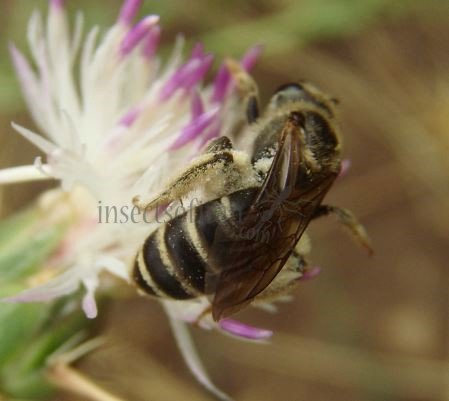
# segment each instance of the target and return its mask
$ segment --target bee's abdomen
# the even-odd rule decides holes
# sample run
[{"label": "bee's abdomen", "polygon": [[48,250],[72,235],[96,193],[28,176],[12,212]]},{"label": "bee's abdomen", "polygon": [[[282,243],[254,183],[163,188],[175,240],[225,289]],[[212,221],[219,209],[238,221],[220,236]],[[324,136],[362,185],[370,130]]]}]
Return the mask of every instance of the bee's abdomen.
[{"label": "bee's abdomen", "polygon": [[[221,228],[236,225],[235,216],[246,210],[256,192],[254,189],[239,191],[227,197],[220,198],[191,209],[186,213],[176,217],[157,228],[147,239],[137,256],[133,271],[133,279],[139,288],[150,295],[180,300],[195,298],[214,290],[206,286],[206,271],[209,276],[217,275],[225,267],[218,261],[212,265],[212,261],[208,259],[209,252],[216,254],[216,232],[224,233]],[[220,242],[225,239],[220,235]],[[221,252],[225,252],[224,248]]]},{"label": "bee's abdomen", "polygon": [[181,300],[194,298],[204,294],[206,262],[199,253],[189,233],[188,221],[188,214],[183,214],[162,225],[147,238],[136,259],[133,274],[134,281],[142,290],[151,295]]},{"label": "bee's abdomen", "polygon": [[192,294],[200,295],[204,293],[205,285],[205,273],[207,269],[206,263],[206,254],[200,255],[199,244],[195,243],[194,239],[193,224],[189,220],[193,212],[193,210],[185,214],[166,223],[164,239],[169,258],[177,274],[182,280],[184,284]]}]

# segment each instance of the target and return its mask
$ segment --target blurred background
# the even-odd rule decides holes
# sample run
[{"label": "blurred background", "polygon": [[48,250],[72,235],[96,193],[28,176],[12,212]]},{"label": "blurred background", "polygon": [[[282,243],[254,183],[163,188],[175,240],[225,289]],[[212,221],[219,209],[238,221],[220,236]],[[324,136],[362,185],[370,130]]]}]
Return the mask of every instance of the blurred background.
[{"label": "blurred background", "polygon": [[[400,401],[449,400],[449,249],[449,2],[445,0],[409,1],[368,0],[250,0],[246,1],[168,0],[161,2],[145,1],[145,12],[162,15],[163,47],[168,50],[178,32],[185,33],[190,47],[198,40],[219,57],[238,56],[255,43],[264,43],[265,51],[253,73],[261,89],[263,103],[280,84],[301,79],[311,80],[340,100],[341,122],[344,139],[344,156],[351,160],[351,170],[333,188],[326,202],[351,209],[362,221],[372,238],[375,254],[370,258],[350,240],[332,218],[325,218],[312,224],[312,263],[324,267],[320,277],[299,285],[291,303],[282,304],[278,314],[271,315],[251,309],[240,314],[239,319],[276,331],[270,345],[255,345],[212,333],[192,329],[201,355],[215,383],[240,401],[378,401]],[[76,366],[107,389],[128,401],[211,400],[187,371],[173,341],[166,318],[157,303],[128,294],[105,305],[96,324],[96,331],[107,336],[107,343]],[[45,0],[0,0],[0,168],[29,163],[39,153],[9,127],[11,119],[33,128],[23,103],[7,52],[8,39],[25,49],[25,26],[33,8],[47,9]],[[48,184],[0,187],[0,215],[5,218],[31,202]],[[121,1],[67,1],[71,14],[83,9],[89,26],[95,23],[105,27],[116,17]],[[53,400],[79,400],[83,399],[59,393]]]}]

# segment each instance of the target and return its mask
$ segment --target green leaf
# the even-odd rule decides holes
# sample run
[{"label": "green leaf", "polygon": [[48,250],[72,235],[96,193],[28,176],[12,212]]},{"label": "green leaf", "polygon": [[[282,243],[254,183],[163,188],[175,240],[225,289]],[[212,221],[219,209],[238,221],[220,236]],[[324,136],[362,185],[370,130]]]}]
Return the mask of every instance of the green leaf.
[{"label": "green leaf", "polygon": [[2,303],[0,306],[0,324],[2,328],[0,331],[0,368],[7,364],[17,351],[21,344],[25,344],[33,339],[41,325],[48,315],[48,305],[40,304],[10,304]]},{"label": "green leaf", "polygon": [[45,371],[41,370],[30,373],[25,376],[16,376],[13,374],[5,380],[3,382],[1,386],[2,387],[1,391],[7,394],[9,399],[9,397],[18,398],[22,398],[30,400],[44,400],[52,396],[55,390],[54,386],[45,379]]},{"label": "green leaf", "polygon": [[[69,339],[92,324],[78,308],[75,312],[68,313],[69,303],[78,302],[79,293],[73,296],[49,303],[0,303],[0,393],[16,398],[38,399],[47,397],[52,391],[53,387],[45,377],[47,358]],[[0,223],[0,297],[6,297],[17,293],[26,288],[26,278],[36,274],[61,241],[66,225],[62,224],[52,224],[35,208],[18,213]]]},{"label": "green leaf", "polygon": [[0,222],[0,249],[6,247],[9,241],[17,236],[35,223],[39,215],[36,209],[30,208],[31,209],[26,209],[15,214]]},{"label": "green leaf", "polygon": [[[8,396],[35,399],[46,398],[52,391],[53,387],[46,378],[47,359],[64,344],[70,339],[89,328],[92,323],[79,309],[67,315],[67,304],[73,301],[74,296],[70,298],[48,304],[23,304],[7,305],[15,307],[13,315],[3,314],[2,318],[10,318],[9,324],[15,328],[8,335],[3,333],[0,337],[0,342],[9,342],[9,351],[3,350],[3,354],[7,356],[7,360],[1,359],[0,374],[0,392],[10,395]],[[0,324],[4,328],[6,322],[0,319]],[[10,334],[17,333],[15,338]]]},{"label": "green leaf", "polygon": [[333,38],[349,34],[366,27],[368,23],[375,21],[380,15],[389,11],[391,7],[387,0],[367,0],[363,1],[343,0],[305,0],[287,2],[284,8],[256,19],[245,20],[244,23],[230,25],[202,36],[207,49],[208,48],[221,55],[226,55],[230,53],[234,55],[242,54],[247,48],[257,43],[264,43],[266,54],[278,54],[287,52],[302,44],[325,38]]},{"label": "green leaf", "polygon": [[61,239],[65,229],[65,225],[50,225],[46,224],[42,217],[35,210],[27,210],[16,215],[0,223],[0,285],[13,282],[28,276],[44,263],[53,250],[55,250]]}]

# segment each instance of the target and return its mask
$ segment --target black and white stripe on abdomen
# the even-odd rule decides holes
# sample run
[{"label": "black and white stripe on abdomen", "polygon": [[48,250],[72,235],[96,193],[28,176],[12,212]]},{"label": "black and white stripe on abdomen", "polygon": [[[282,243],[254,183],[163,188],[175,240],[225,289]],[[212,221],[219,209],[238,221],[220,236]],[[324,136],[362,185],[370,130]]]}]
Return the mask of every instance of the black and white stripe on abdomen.
[{"label": "black and white stripe on abdomen", "polygon": [[159,246],[160,233],[165,231],[163,226],[149,236],[145,242],[136,259],[133,275],[136,284],[144,291],[150,295],[167,298],[180,299],[189,299],[194,296],[185,290],[177,278],[173,275],[173,268],[167,261],[165,257],[161,255],[161,250]]},{"label": "black and white stripe on abdomen", "polygon": [[233,214],[246,208],[253,191],[240,191],[229,196],[214,200],[194,208],[183,214],[163,224],[147,238],[136,259],[133,271],[133,279],[141,289],[150,295],[180,300],[196,298],[205,294],[206,290],[206,273],[217,274],[220,268],[208,265],[208,252],[214,244],[217,227]]},{"label": "black and white stripe on abdomen", "polygon": [[213,206],[208,203],[193,209],[182,215],[176,217],[162,225],[148,237],[138,255],[135,262],[133,274],[134,280],[141,289],[150,295],[180,300],[193,298],[203,295],[205,291],[205,279],[207,268],[207,252],[205,248],[204,236],[197,232],[196,220],[207,221],[205,220],[215,221],[215,216],[209,215],[207,220],[202,213],[197,214],[197,208],[208,209],[213,215]]}]

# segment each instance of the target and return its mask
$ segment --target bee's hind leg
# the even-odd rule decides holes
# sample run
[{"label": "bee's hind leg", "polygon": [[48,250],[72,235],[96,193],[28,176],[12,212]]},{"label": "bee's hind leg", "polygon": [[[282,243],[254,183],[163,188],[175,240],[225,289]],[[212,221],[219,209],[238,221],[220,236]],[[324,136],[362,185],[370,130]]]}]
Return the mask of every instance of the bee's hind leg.
[{"label": "bee's hind leg", "polygon": [[239,62],[232,59],[227,59],[226,64],[233,78],[238,90],[242,97],[245,104],[246,116],[248,123],[251,124],[255,122],[259,118],[260,112],[258,90],[257,85],[250,75],[246,72]]},{"label": "bee's hind leg", "polygon": [[316,211],[313,217],[313,219],[331,214],[335,215],[337,218],[337,220],[347,228],[357,241],[360,244],[366,249],[368,250],[369,254],[372,254],[373,252],[370,239],[365,229],[357,219],[352,212],[346,209],[328,205],[321,205]]},{"label": "bee's hind leg", "polygon": [[154,209],[159,205],[166,205],[177,199],[180,199],[209,179],[214,175],[221,174],[226,175],[235,160],[232,153],[232,144],[229,138],[223,136],[212,140],[207,144],[203,153],[192,161],[189,167],[177,176],[170,180],[163,191],[153,197],[148,201],[143,201],[139,196],[135,196],[132,201],[134,205],[140,210],[148,212]]}]

